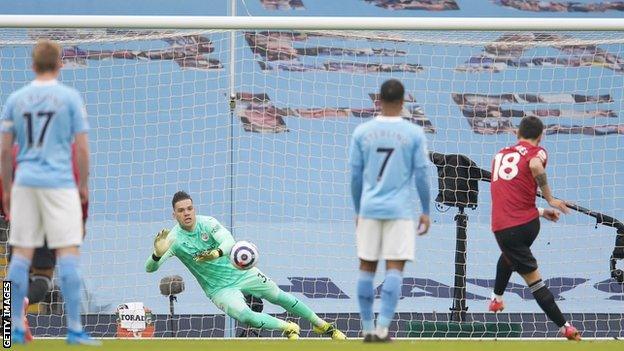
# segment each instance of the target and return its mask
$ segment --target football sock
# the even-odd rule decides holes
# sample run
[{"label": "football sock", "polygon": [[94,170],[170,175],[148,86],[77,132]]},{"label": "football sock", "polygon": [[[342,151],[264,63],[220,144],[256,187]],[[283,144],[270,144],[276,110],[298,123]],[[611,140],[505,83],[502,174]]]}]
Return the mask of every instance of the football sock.
[{"label": "football sock", "polygon": [[496,272],[496,277],[494,287],[494,294],[499,296],[503,295],[508,284],[512,273],[512,270],[508,263],[505,260],[501,254],[498,261]]},{"label": "football sock", "polygon": [[245,324],[251,327],[260,329],[277,330],[283,330],[287,327],[288,323],[286,321],[276,318],[265,313],[260,313],[254,312],[248,307],[237,313],[228,309],[228,315],[233,318],[240,322]]},{"label": "football sock", "polygon": [[544,282],[541,279],[529,285],[534,297],[538,304],[548,317],[550,319],[560,328],[565,325],[566,321],[560,310],[555,302],[554,297],[550,291],[549,291]]},{"label": "football sock", "polygon": [[385,279],[381,289],[381,308],[378,320],[378,330],[388,329],[390,324],[394,317],[395,312],[401,292],[402,278],[402,272],[395,269],[389,269],[386,273]]},{"label": "football sock", "polygon": [[316,315],[307,305],[296,298],[292,294],[282,291],[281,290],[275,302],[269,301],[283,307],[287,311],[295,315],[303,318],[309,321],[313,325],[319,327],[323,326],[326,322]]},{"label": "football sock", "polygon": [[14,254],[11,259],[8,271],[7,280],[12,281],[11,293],[12,320],[14,324],[14,329],[23,330],[25,329],[23,318],[23,309],[24,299],[27,293],[29,283],[28,274],[31,262],[31,261],[21,256]]},{"label": "football sock", "polygon": [[362,328],[363,334],[371,334],[374,330],[374,322],[373,305],[375,292],[373,284],[374,272],[360,271],[357,284],[357,290]]},{"label": "football sock", "polygon": [[82,325],[80,317],[80,297],[81,281],[78,269],[79,257],[74,255],[65,255],[58,258],[59,269],[60,287],[65,303],[65,307],[67,319],[67,326],[69,330],[76,332],[82,331]]}]

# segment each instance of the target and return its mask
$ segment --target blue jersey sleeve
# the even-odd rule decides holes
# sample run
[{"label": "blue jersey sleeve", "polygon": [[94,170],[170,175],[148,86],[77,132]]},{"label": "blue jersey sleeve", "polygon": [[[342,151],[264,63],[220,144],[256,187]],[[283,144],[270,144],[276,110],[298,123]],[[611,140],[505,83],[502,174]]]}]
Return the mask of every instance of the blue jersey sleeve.
[{"label": "blue jersey sleeve", "polygon": [[419,131],[417,135],[415,145],[414,143],[413,164],[413,168],[426,168],[429,163],[429,158],[427,144],[427,140],[425,135],[423,131]]},{"label": "blue jersey sleeve", "polygon": [[423,132],[420,132],[415,143],[415,149],[413,153],[413,163],[415,180],[418,194],[421,202],[423,213],[428,215],[430,211],[430,186],[427,172],[428,158],[427,141]]},{"label": "blue jersey sleeve", "polygon": [[86,109],[83,100],[78,92],[73,91],[70,97],[71,120],[72,126],[72,134],[75,135],[75,134],[87,132],[88,128],[89,128],[87,118]]},{"label": "blue jersey sleeve", "polygon": [[362,151],[360,147],[359,142],[357,135],[357,129],[352,138],[350,146],[349,157],[349,162],[351,170],[351,191],[354,207],[356,214],[359,214],[361,198],[362,194],[363,178],[363,158]]},{"label": "blue jersey sleeve", "polygon": [[4,133],[15,133],[14,122],[13,111],[14,99],[12,94],[7,100],[4,105],[2,111],[0,118],[0,131]]}]

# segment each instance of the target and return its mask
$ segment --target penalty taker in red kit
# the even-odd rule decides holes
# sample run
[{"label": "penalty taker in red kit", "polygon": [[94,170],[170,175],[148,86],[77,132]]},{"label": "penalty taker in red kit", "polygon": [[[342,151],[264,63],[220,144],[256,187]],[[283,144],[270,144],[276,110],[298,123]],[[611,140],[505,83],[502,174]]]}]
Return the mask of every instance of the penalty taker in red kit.
[{"label": "penalty taker in red kit", "polygon": [[228,257],[235,242],[230,232],[213,217],[196,215],[192,199],[186,192],[178,191],[172,199],[173,215],[178,223],[170,230],[165,229],[158,233],[154,242],[154,251],[146,263],[146,272],[155,272],[168,257],[175,256],[184,264],[195,277],[207,296],[217,307],[236,320],[254,328],[282,331],[288,339],[299,339],[300,327],[295,323],[285,321],[266,314],[252,311],[246,302],[243,294],[248,294],[280,306],[290,313],[310,321],[315,333],[328,336],[335,340],[346,340],[345,335],[331,324],[318,317],[309,307],[292,295],[283,291],[268,277],[255,267],[248,270],[239,270],[232,265]]},{"label": "penalty taker in red kit", "polygon": [[[492,229],[502,253],[498,261],[493,295],[488,309],[493,312],[501,312],[504,308],[502,297],[513,271],[517,271],[523,278],[529,287],[536,301],[545,313],[560,329],[561,334],[569,340],[580,340],[580,334],[575,327],[566,321],[555,301],[553,295],[543,281],[539,272],[537,262],[530,249],[539,232],[540,226],[540,216],[555,223],[559,218],[560,212],[568,213],[569,209],[564,201],[554,198],[549,187],[545,170],[547,159],[546,150],[539,146],[542,139],[544,126],[538,117],[524,117],[520,123],[517,144],[503,149],[493,159],[491,184],[492,208]],[[538,185],[543,196],[553,209],[538,209],[535,204]]]}]

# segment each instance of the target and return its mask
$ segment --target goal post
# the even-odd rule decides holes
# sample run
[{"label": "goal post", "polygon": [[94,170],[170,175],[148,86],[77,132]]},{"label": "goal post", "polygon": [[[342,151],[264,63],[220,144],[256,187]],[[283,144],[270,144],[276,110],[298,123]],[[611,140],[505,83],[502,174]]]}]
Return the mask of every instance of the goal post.
[{"label": "goal post", "polygon": [[[549,151],[548,172],[554,194],[584,210],[564,217],[557,223],[544,223],[533,248],[542,274],[563,312],[588,337],[622,337],[624,287],[621,278],[624,241],[621,229],[595,223],[624,213],[624,122],[624,19],[259,17],[101,16],[0,16],[0,101],[31,80],[29,51],[38,38],[56,39],[63,47],[62,82],[78,89],[85,99],[91,127],[91,206],[82,258],[86,326],[97,336],[116,336],[118,305],[140,303],[149,311],[155,337],[224,337],[229,329],[222,312],[210,303],[190,273],[174,258],[155,273],[145,273],[143,266],[152,249],[153,236],[160,228],[172,226],[170,200],[175,190],[189,191],[200,214],[213,216],[229,227],[237,239],[254,242],[260,251],[259,268],[277,283],[354,338],[360,333],[356,288],[357,267],[347,154],[350,135],[356,126],[379,113],[378,88],[385,79],[399,78],[407,88],[403,117],[425,129],[432,157],[429,175],[433,194],[464,182],[466,187],[439,196],[429,235],[417,238],[416,261],[407,264],[393,332],[397,337],[556,337],[556,326],[548,322],[520,277],[514,274],[505,295],[506,311],[495,315],[487,312],[499,251],[490,229],[490,184],[471,180],[471,168],[489,169],[493,154],[516,141],[515,132],[522,116],[538,116],[546,126],[543,146]],[[56,297],[32,310],[29,318],[37,336],[58,336],[61,310]],[[169,298],[159,291],[160,278],[177,275],[184,282],[185,290]],[[459,217],[449,193],[470,198]],[[265,302],[264,311],[278,314],[284,311]],[[308,321],[299,321],[306,336],[313,336]],[[380,286],[384,274],[381,266],[374,284]],[[415,201],[409,204],[417,215],[421,206]]]},{"label": "goal post", "polygon": [[94,15],[0,15],[0,24],[6,28],[124,28],[147,29],[209,29],[232,30],[417,30],[430,31],[435,30],[458,31],[569,31],[621,31],[624,26],[624,21],[620,18],[602,18],[598,19],[586,18],[506,18],[428,17],[343,17],[339,16],[325,17],[308,16],[304,17],[280,16],[119,16]]}]

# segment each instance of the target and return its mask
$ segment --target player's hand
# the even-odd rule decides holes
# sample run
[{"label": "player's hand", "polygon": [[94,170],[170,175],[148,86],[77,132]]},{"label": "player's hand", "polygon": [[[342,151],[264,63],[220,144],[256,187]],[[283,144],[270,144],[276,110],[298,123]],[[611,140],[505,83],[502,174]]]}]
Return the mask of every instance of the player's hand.
[{"label": "player's hand", "polygon": [[5,218],[8,222],[10,219],[10,191],[5,191],[4,193],[3,191],[2,204],[5,216]]},{"label": "player's hand", "polygon": [[218,258],[222,256],[218,250],[209,250],[211,251],[207,251],[203,252],[194,258],[196,262],[201,262],[210,261]]},{"label": "player's hand", "polygon": [[88,188],[86,184],[84,185],[79,186],[78,190],[79,192],[81,203],[83,204],[87,203],[89,195],[88,192]]},{"label": "player's hand", "polygon": [[553,222],[557,222],[558,221],[560,216],[560,212],[555,209],[544,209],[543,212],[542,217],[548,220]]},{"label": "player's hand", "polygon": [[430,225],[430,218],[428,215],[422,214],[419,219],[419,223],[417,231],[418,235],[423,235],[427,233],[429,229]]},{"label": "player's hand", "polygon": [[548,202],[550,206],[561,211],[562,213],[566,214],[570,213],[570,209],[567,206],[565,201],[559,199],[555,199],[553,198]]},{"label": "player's hand", "polygon": [[154,242],[154,254],[155,256],[162,257],[167,251],[170,247],[171,246],[171,242],[170,238],[168,238],[169,233],[169,229],[162,229],[156,236]]}]

